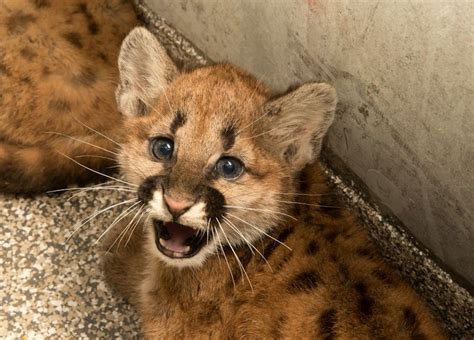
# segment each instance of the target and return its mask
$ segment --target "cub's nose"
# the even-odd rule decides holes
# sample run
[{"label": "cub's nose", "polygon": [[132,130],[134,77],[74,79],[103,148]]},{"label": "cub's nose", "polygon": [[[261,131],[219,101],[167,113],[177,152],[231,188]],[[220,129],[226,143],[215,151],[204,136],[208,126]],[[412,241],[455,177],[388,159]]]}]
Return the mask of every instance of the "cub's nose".
[{"label": "cub's nose", "polygon": [[167,207],[169,211],[173,216],[175,218],[176,218],[183,214],[192,206],[194,202],[184,199],[175,199],[166,194],[164,194],[164,200]]}]

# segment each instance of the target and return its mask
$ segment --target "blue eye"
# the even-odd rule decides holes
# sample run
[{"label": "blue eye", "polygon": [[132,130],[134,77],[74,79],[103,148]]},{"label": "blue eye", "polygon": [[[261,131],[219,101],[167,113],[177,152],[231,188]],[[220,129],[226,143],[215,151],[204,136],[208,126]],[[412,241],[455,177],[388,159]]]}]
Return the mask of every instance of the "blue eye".
[{"label": "blue eye", "polygon": [[244,167],[241,161],[235,158],[231,157],[222,157],[217,161],[216,166],[216,172],[221,176],[226,179],[235,179],[239,177],[244,171]]},{"label": "blue eye", "polygon": [[153,157],[158,160],[167,160],[171,159],[173,153],[174,145],[173,141],[167,138],[166,138],[158,137],[160,138],[155,138],[151,140],[150,145],[150,150]]}]

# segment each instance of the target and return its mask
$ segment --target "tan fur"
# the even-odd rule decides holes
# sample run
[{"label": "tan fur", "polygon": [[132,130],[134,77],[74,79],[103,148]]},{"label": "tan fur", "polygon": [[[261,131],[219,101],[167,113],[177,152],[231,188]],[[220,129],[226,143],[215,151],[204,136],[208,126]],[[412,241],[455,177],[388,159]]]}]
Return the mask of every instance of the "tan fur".
[{"label": "tan fur", "polygon": [[[214,65],[177,76],[151,35],[143,30],[136,30],[127,38],[121,53],[121,62],[128,60],[120,75],[123,82],[117,94],[119,103],[124,97],[132,103],[145,102],[147,110],[137,110],[137,105],[124,105],[128,119],[126,129],[129,133],[120,154],[122,169],[128,180],[143,189],[147,179],[161,176],[167,180],[153,188],[153,198],[147,203],[150,212],[133,229],[129,219],[108,236],[107,249],[121,231],[123,240],[130,238],[129,242],[117,242],[105,256],[104,267],[107,278],[138,309],[146,338],[172,339],[226,338],[351,339],[442,339],[445,335],[422,301],[402,279],[383,261],[352,213],[337,199],[335,191],[328,189],[317,162],[302,169],[306,164],[317,160],[322,139],[333,118],[336,100],[334,89],[326,84],[308,84],[281,96],[271,97],[269,89],[246,73],[231,65]],[[206,228],[213,228],[215,235],[196,256],[200,259],[167,259],[156,250],[152,219],[167,219],[169,214],[159,206],[165,194],[181,199],[197,200],[196,206],[207,202],[194,192],[202,185],[210,186],[224,196],[226,210]],[[242,176],[232,181],[210,176],[215,162],[224,153],[243,159],[246,169]],[[170,163],[154,160],[149,151],[149,141],[156,136],[167,136],[175,141],[174,160]],[[235,142],[227,151],[221,134],[230,123],[236,129]],[[205,230],[199,215],[188,219],[194,229]],[[141,51],[139,60],[129,59],[131,46]],[[149,62],[147,70],[138,70],[144,59]],[[237,233],[224,218],[234,222]],[[257,232],[243,220],[261,229]],[[177,120],[180,111],[185,119]],[[178,120],[180,128],[172,129]],[[149,58],[157,52],[159,58]]]},{"label": "tan fur", "polygon": [[118,131],[123,123],[114,101],[114,92],[118,80],[116,62],[121,41],[137,22],[131,3],[119,0],[95,1],[8,0],[0,2],[0,191],[5,192],[21,193],[42,191],[88,180],[94,175],[60,154],[64,154],[96,170],[110,171],[111,160],[96,157],[115,157],[110,153],[64,136],[69,136],[108,150],[116,150],[116,145],[85,127],[81,123],[115,139],[119,139]]},{"label": "tan fur", "polygon": [[[288,227],[294,230],[283,241],[292,251],[267,238],[254,244],[266,257],[268,264],[256,252],[253,256],[245,245],[239,247],[239,257],[244,265],[253,289],[242,273],[230,250],[225,251],[235,279],[235,288],[222,254],[209,258],[202,267],[178,269],[168,267],[148,252],[146,245],[147,229],[139,228],[128,245],[119,247],[106,257],[104,265],[108,281],[117,287],[134,305],[140,313],[146,338],[271,338],[372,339],[376,338],[397,339],[444,339],[444,334],[423,302],[392,268],[386,265],[351,212],[334,199],[335,192],[327,190],[319,165],[312,165],[305,170],[311,187],[304,193],[314,193],[322,196],[297,201],[304,203],[331,205],[339,208],[317,208],[302,206],[291,211],[299,222],[289,220],[271,233],[275,238]],[[298,274],[314,272],[314,288],[310,277],[297,281]],[[334,318],[323,318],[333,312]],[[272,246],[275,250],[269,255]]]}]

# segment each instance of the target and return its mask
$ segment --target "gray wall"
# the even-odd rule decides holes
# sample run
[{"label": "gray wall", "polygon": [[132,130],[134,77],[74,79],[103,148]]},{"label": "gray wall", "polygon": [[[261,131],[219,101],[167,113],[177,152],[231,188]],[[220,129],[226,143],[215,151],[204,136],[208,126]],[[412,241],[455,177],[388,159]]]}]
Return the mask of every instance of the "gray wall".
[{"label": "gray wall", "polygon": [[148,5],[174,26],[215,61],[230,61],[254,73],[277,90],[284,90],[288,85],[314,79],[328,81],[337,87],[340,100],[337,119],[329,134],[328,145],[331,151],[366,184],[370,191],[390,209],[424,245],[430,249],[446,264],[474,283],[474,118],[472,113],[474,84],[473,71],[473,1],[453,1],[428,0],[422,1],[290,0],[184,0],[180,1],[148,0]]}]

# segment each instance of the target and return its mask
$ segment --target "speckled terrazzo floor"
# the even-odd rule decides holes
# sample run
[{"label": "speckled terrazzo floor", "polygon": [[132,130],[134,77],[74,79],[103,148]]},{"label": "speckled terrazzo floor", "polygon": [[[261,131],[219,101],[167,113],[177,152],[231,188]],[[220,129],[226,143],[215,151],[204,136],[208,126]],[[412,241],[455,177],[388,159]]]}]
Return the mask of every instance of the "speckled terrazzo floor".
[{"label": "speckled terrazzo floor", "polygon": [[[138,338],[139,331],[138,320],[133,310],[106,286],[102,278],[97,246],[93,244],[105,225],[98,218],[87,225],[67,242],[67,238],[76,227],[78,222],[102,207],[106,207],[120,201],[123,196],[109,192],[96,191],[67,200],[73,194],[51,195],[43,195],[33,199],[28,199],[0,196],[0,302],[2,309],[0,316],[0,339],[18,339],[25,335],[27,339],[56,338],[66,339],[79,338]],[[104,220],[109,219],[112,213],[104,214]]]}]

